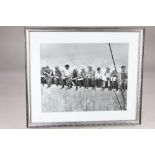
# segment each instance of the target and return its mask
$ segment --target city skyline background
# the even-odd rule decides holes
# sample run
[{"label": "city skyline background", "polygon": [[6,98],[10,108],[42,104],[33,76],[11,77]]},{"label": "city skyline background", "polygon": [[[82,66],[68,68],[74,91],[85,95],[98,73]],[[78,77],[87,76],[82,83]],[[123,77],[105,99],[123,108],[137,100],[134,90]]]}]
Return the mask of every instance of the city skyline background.
[{"label": "city skyline background", "polygon": [[[91,65],[92,67],[96,69],[98,67],[104,68],[108,66],[112,68],[113,68],[113,63],[108,43],[72,43],[60,44],[55,43],[57,44],[41,44],[40,47],[40,57],[41,67],[49,65],[48,66],[53,69],[55,68],[53,67],[58,65],[61,69],[63,69],[65,64],[69,64],[72,69],[76,68],[78,69],[87,68],[87,66]],[[111,43],[111,46],[116,65],[118,69],[119,70],[122,65],[128,66],[128,55],[129,47],[128,43]]]}]

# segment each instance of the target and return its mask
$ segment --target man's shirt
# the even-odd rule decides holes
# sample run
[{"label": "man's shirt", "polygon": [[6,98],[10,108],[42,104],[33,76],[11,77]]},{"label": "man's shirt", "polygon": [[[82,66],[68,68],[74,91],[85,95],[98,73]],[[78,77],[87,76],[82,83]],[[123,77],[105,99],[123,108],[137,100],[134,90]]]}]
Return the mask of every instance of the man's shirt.
[{"label": "man's shirt", "polygon": [[63,71],[63,76],[69,78],[72,76],[72,71],[70,69],[66,69],[64,70]]},{"label": "man's shirt", "polygon": [[60,78],[62,75],[61,71],[59,70],[55,70],[54,76],[55,76]]},{"label": "man's shirt", "polygon": [[45,69],[44,74],[47,76],[53,76],[53,71],[50,69]]},{"label": "man's shirt", "polygon": [[98,72],[96,72],[95,77],[97,79],[103,79],[103,74]]},{"label": "man's shirt", "polygon": [[129,77],[128,76],[127,72],[120,72],[120,80],[125,80]]},{"label": "man's shirt", "polygon": [[110,72],[105,72],[104,76],[103,77],[104,82],[105,81],[110,80],[111,75]]},{"label": "man's shirt", "polygon": [[87,76],[87,72],[85,71],[81,71],[81,77],[85,79]]},{"label": "man's shirt", "polygon": [[93,70],[87,72],[87,77],[90,78],[95,78],[95,71]]},{"label": "man's shirt", "polygon": [[111,81],[117,81],[118,79],[118,72],[114,70],[114,71],[111,72]]}]

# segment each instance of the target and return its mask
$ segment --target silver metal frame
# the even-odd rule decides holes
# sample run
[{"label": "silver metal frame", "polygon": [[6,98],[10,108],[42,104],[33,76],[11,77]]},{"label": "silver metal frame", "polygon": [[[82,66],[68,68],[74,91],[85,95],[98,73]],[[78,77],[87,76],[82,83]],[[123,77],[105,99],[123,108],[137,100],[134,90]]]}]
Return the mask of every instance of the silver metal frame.
[{"label": "silver metal frame", "polygon": [[[144,40],[144,30],[146,30],[142,27],[115,27],[26,27],[25,30],[25,35],[26,41],[25,39],[26,49],[26,54],[25,58],[26,68],[25,67],[26,75],[26,88],[27,116],[27,127],[30,128],[40,128],[54,127],[52,128],[59,127],[87,127],[94,126],[113,125],[128,125],[133,124],[138,125],[136,124],[141,124],[142,94],[142,90],[143,74],[143,70]],[[38,123],[32,123],[31,118],[31,93],[30,84],[31,86],[30,76],[31,72],[30,67],[30,49],[29,51],[30,44],[29,40],[30,42],[29,33],[32,32],[139,32],[140,37],[139,44],[139,55],[138,70],[137,74],[138,74],[137,94],[137,104],[136,119],[131,121],[132,120],[114,121],[97,121],[77,122],[66,122],[46,123],[42,122]]]}]

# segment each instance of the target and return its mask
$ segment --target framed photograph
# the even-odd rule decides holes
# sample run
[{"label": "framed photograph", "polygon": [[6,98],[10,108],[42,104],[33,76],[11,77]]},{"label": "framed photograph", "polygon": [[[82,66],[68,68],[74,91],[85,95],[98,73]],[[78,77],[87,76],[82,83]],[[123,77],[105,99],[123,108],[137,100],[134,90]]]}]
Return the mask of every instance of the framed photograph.
[{"label": "framed photograph", "polygon": [[27,127],[71,127],[93,126],[124,124],[141,124],[141,119],[142,86],[143,56],[144,28],[118,28],[90,27],[58,27],[38,28],[32,27],[30,28],[25,28],[26,40],[26,75],[27,97]]}]

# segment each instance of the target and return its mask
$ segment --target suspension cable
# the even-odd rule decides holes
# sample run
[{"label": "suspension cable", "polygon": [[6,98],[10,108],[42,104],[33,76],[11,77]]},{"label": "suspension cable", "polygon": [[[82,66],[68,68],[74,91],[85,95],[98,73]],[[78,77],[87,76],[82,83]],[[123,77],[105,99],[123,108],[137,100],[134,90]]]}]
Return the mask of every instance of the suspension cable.
[{"label": "suspension cable", "polygon": [[[115,69],[116,72],[117,70],[114,58],[112,50],[111,45],[112,44],[108,43],[111,55],[112,59]],[[113,90],[113,91],[115,95],[120,106],[121,107],[121,104],[116,93],[114,89]],[[123,91],[121,90],[122,97],[124,101],[124,105],[126,102]],[[121,108],[121,109],[122,109],[123,108]]]},{"label": "suspension cable", "polygon": [[110,43],[108,44],[109,46],[111,55],[115,69],[117,72],[117,70],[114,59],[112,49]]}]

